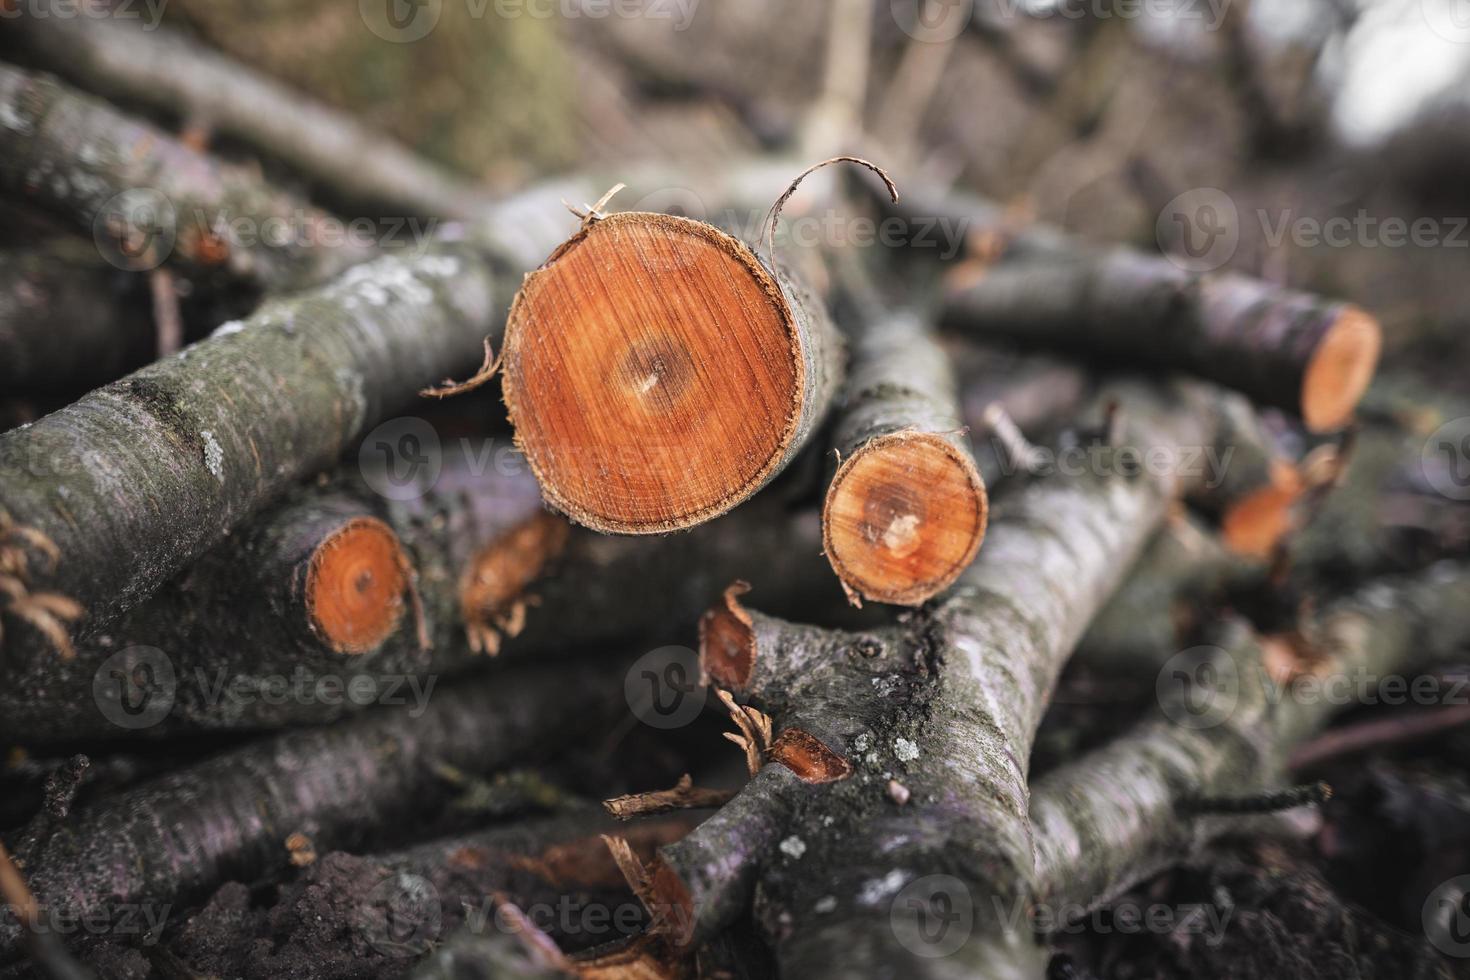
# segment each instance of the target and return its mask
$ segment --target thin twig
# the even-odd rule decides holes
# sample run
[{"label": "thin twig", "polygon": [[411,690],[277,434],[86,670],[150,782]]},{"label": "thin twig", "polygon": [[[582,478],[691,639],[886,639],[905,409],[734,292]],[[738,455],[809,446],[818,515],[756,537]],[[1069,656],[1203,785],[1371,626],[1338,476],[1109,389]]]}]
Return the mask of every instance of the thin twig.
[{"label": "thin twig", "polygon": [[615,819],[628,820],[634,817],[668,812],[677,810],[716,807],[722,806],[734,796],[735,792],[731,790],[693,787],[691,775],[685,773],[671,789],[620,796],[604,801],[603,805]]}]

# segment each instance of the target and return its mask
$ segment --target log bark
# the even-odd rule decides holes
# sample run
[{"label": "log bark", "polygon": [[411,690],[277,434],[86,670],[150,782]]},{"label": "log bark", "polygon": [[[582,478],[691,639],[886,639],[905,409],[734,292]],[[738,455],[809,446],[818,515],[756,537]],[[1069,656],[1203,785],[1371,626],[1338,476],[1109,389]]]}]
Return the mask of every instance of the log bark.
[{"label": "log bark", "polygon": [[987,264],[949,295],[941,323],[952,329],[1074,352],[1105,356],[1135,370],[1140,364],[1185,371],[1241,391],[1258,403],[1281,407],[1300,415],[1311,431],[1331,431],[1347,425],[1375,370],[1382,338],[1376,319],[1360,308],[1230,272],[1195,275],[1166,258],[1125,248],[1093,249],[1047,227],[1017,228],[997,206],[957,192],[943,198],[910,196],[904,204],[913,215],[946,215],[963,226],[973,249],[980,248]]},{"label": "log bark", "polygon": [[960,418],[956,382],[948,358],[916,314],[887,314],[870,309],[856,315],[850,331],[852,359],[846,391],[834,423],[833,446],[840,461],[826,494],[823,512],[823,547],[835,573],[855,603],[863,599],[909,606],[919,605],[951,585],[975,557],[985,533],[989,501]]},{"label": "log bark", "polygon": [[1093,908],[1146,877],[1180,861],[1233,825],[1229,819],[1187,815],[1192,800],[1250,795],[1278,787],[1288,774],[1291,751],[1325,726],[1342,704],[1297,685],[1305,678],[1327,685],[1335,677],[1349,682],[1403,679],[1458,655],[1470,626],[1470,567],[1447,561],[1416,575],[1381,579],[1321,610],[1309,632],[1315,640],[1308,646],[1279,637],[1260,637],[1238,620],[1226,622],[1218,639],[1214,674],[1196,671],[1188,688],[1179,691],[1172,711],[1165,708],[1110,745],[1047,775],[1033,790],[1031,809],[1036,835],[1037,900],[1052,908]]},{"label": "log bark", "polygon": [[149,27],[120,18],[38,17],[22,14],[11,21],[8,28],[40,66],[94,92],[145,104],[187,121],[204,121],[216,132],[241,139],[288,164],[337,197],[365,205],[386,205],[420,217],[471,218],[481,215],[489,203],[484,192],[416,154],[393,139],[242,64],[224,57],[166,27]]},{"label": "log bark", "polygon": [[322,288],[270,302],[245,321],[227,324],[209,338],[93,393],[40,421],[0,435],[0,506],[15,522],[45,534],[60,552],[54,570],[35,564],[30,588],[64,593],[87,607],[85,630],[97,628],[144,597],[297,480],[334,462],[386,413],[406,403],[418,389],[462,370],[493,326],[504,278],[489,258],[463,246],[443,245],[410,259],[386,257],[357,268]]},{"label": "log bark", "polygon": [[51,243],[37,250],[0,252],[0,390],[21,395],[74,395],[135,370],[151,359],[156,344],[147,295],[138,279],[103,262],[89,246]]},{"label": "log bark", "polygon": [[504,397],[520,443],[549,503],[586,527],[607,532],[643,534],[685,529],[731,510],[780,472],[806,443],[826,413],[841,375],[841,345],[825,311],[809,292],[769,266],[742,242],[702,222],[641,211],[590,217],[524,284],[511,306],[503,351]]},{"label": "log bark", "polygon": [[[1031,742],[1056,676],[1092,615],[1111,592],[1187,480],[1174,472],[1146,471],[1131,476],[1099,471],[1039,479],[998,504],[986,547],[942,606],[901,626],[865,633],[843,633],[784,622],[742,608],[734,591],[708,615],[702,630],[703,664],[714,682],[773,715],[781,731],[759,776],[726,808],[753,808],[764,819],[710,820],[678,845],[663,849],[650,872],[660,902],[690,902],[705,930],[718,926],[721,916],[700,910],[742,908],[757,880],[763,897],[758,915],[767,925],[783,973],[794,975],[960,976],[1025,953],[1030,938],[1007,932],[998,910],[1025,894],[1031,878],[1031,838],[1026,816],[1026,770]],[[920,877],[942,873],[957,876],[973,896],[973,935],[953,957],[928,960],[903,944],[890,924],[890,904],[901,888]],[[1129,445],[1170,451],[1211,443],[1218,421],[1211,394],[1191,388],[1161,398],[1144,387],[1111,388],[1124,405]],[[901,807],[884,787],[895,779],[911,794]],[[726,853],[730,860],[699,859]]]},{"label": "log bark", "polygon": [[223,268],[233,277],[273,289],[297,288],[327,279],[373,254],[374,248],[347,235],[329,235],[329,216],[298,198],[274,188],[249,168],[224,164],[189,147],[151,125],[134,119],[45,75],[0,64],[0,104],[8,134],[8,151],[0,162],[0,191],[64,218],[112,251],[111,259],[124,269],[147,269],[169,259],[197,274]]},{"label": "log bark", "polygon": [[[288,733],[180,770],[82,809],[36,850],[26,870],[38,901],[55,915],[107,915],[120,904],[178,905],[201,899],[226,880],[253,881],[289,866],[288,835],[305,832],[319,849],[354,849],[385,842],[448,800],[450,789],[433,771],[441,762],[471,773],[489,772],[569,741],[588,728],[613,717],[623,698],[617,680],[624,665],[606,660],[569,670],[538,669],[462,684],[435,697],[421,714],[400,710],[379,712],[343,725]],[[21,930],[12,918],[0,918],[0,964],[20,954]]]}]

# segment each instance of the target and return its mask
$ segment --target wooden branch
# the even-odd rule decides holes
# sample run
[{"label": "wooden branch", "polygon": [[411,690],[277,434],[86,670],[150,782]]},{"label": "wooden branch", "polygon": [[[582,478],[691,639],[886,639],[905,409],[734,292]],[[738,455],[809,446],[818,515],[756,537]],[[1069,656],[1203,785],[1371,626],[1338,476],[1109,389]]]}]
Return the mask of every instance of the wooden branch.
[{"label": "wooden branch", "polygon": [[550,504],[585,526],[606,532],[655,533],[690,527],[726,512],[748,498],[788,464],[822,420],[840,378],[841,346],[823,307],[782,273],[770,269],[742,242],[702,222],[649,213],[627,212],[601,217],[595,213],[526,280],[510,309],[503,353],[504,396],[518,438]]},{"label": "wooden branch", "polygon": [[[271,289],[286,289],[324,281],[372,255],[375,248],[344,236],[328,242],[322,232],[328,216],[305,201],[274,188],[249,168],[223,164],[145,123],[133,119],[44,75],[0,65],[0,108],[11,121],[9,149],[0,165],[0,191],[67,219],[85,233],[116,238],[120,260],[137,260],[139,269],[150,268],[167,258],[198,274],[222,268],[232,276]],[[110,211],[123,193],[133,191],[146,218]],[[248,230],[237,235],[230,225],[248,224]]]},{"label": "wooden branch", "polygon": [[856,315],[851,329],[852,359],[845,397],[834,424],[833,445],[840,463],[828,489],[823,510],[824,551],[848,593],[858,605],[862,599],[912,606],[921,604],[952,584],[972,561],[984,536],[988,509],[987,490],[977,470],[960,417],[955,380],[947,357],[916,314],[891,314],[869,307]]},{"label": "wooden branch", "polygon": [[[1327,724],[1333,714],[1346,706],[1329,697],[1299,697],[1279,670],[1282,639],[1261,638],[1240,622],[1227,623],[1216,642],[1222,652],[1213,675],[1200,672],[1175,706],[1168,705],[1114,743],[1048,775],[1034,789],[1031,806],[1037,841],[1037,899],[1054,908],[1092,908],[1163,868],[1183,860],[1211,838],[1230,828],[1230,821],[1190,819],[1180,808],[1190,799],[1253,794],[1280,787],[1294,749]],[[1335,677],[1382,679],[1408,676],[1457,655],[1470,628],[1470,566],[1446,563],[1414,576],[1380,580],[1322,610],[1312,631],[1311,677],[1325,684]],[[1213,725],[1180,724],[1202,715],[1182,702],[1205,706]]]},{"label": "wooden branch", "polygon": [[488,203],[483,192],[386,136],[333,109],[221,55],[164,26],[148,29],[122,18],[43,18],[21,15],[9,25],[41,65],[86,88],[169,111],[184,119],[205,119],[215,131],[244,140],[287,163],[337,195],[358,202],[406,209],[412,215],[471,218],[482,214]]},{"label": "wooden branch", "polygon": [[81,602],[89,614],[84,629],[97,628],[150,593],[295,481],[334,462],[382,417],[411,399],[417,390],[467,366],[492,323],[503,282],[491,261],[466,247],[444,245],[412,258],[383,257],[317,289],[268,303],[246,321],[227,325],[180,354],[142,369],[29,426],[0,434],[0,503],[16,524],[34,529],[53,541],[60,555],[54,570],[35,569],[31,591],[57,591]]},{"label": "wooden branch", "polygon": [[[290,834],[308,827],[319,851],[360,848],[388,837],[447,800],[452,788],[435,774],[434,766],[442,762],[472,773],[487,772],[573,738],[590,727],[613,718],[624,702],[618,679],[626,665],[607,660],[580,664],[576,670],[534,670],[458,685],[435,695],[422,713],[390,709],[339,726],[290,732],[187,767],[85,808],[39,847],[29,864],[36,900],[58,915],[94,915],[118,903],[178,904],[201,899],[226,880],[253,880],[283,867],[290,860],[283,843]],[[18,956],[21,937],[18,926],[0,921],[0,964]]]},{"label": "wooden branch", "polygon": [[1376,319],[1359,308],[1228,272],[1195,276],[1166,258],[1124,248],[1092,249],[1049,227],[1016,228],[997,206],[957,191],[945,197],[910,195],[903,206],[908,215],[943,215],[961,224],[972,243],[997,235],[1004,244],[1003,256],[949,295],[941,323],[954,330],[1073,352],[1104,355],[1132,369],[1145,365],[1185,371],[1239,390],[1260,404],[1278,406],[1299,414],[1311,431],[1336,430],[1349,422],[1376,369],[1382,335]]}]

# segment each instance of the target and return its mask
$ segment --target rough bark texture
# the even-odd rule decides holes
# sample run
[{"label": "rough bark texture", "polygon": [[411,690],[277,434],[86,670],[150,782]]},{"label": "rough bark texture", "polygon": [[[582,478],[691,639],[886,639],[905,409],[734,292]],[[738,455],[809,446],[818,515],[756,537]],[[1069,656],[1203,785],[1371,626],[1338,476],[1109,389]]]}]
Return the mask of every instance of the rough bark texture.
[{"label": "rough bark texture", "polygon": [[[149,268],[170,257],[195,272],[224,267],[231,275],[271,288],[291,288],[325,280],[371,255],[371,248],[344,235],[341,241],[325,241],[326,214],[271,186],[250,168],[221,164],[148,124],[128,118],[103,102],[78,93],[49,76],[0,65],[0,122],[7,134],[7,152],[0,162],[0,190],[63,217],[100,241],[115,242],[122,267]],[[137,199],[114,199],[130,191]]]},{"label": "rough bark texture", "polygon": [[56,244],[33,251],[0,252],[0,388],[8,393],[50,396],[57,393],[76,394],[96,384],[111,381],[149,361],[154,350],[154,329],[143,284],[136,278],[103,262],[91,247]]},{"label": "rough bark texture", "polygon": [[119,18],[21,16],[9,22],[9,28],[38,63],[84,87],[170,111],[186,121],[203,122],[219,132],[240,138],[295,167],[337,196],[364,203],[408,209],[410,215],[471,218],[488,204],[482,192],[357,121],[166,28],[151,28]]},{"label": "rough bark texture", "polygon": [[751,496],[788,464],[822,422],[841,376],[842,347],[822,305],[783,273],[771,269],[740,241],[703,222],[644,212],[624,212],[590,220],[526,279],[509,313],[503,355],[505,401],[520,442],[550,504],[590,528],[618,533],[655,533],[691,527],[726,512]]},{"label": "rough bark texture", "polygon": [[[622,664],[582,664],[575,670],[535,670],[462,684],[435,697],[424,712],[386,711],[330,728],[289,733],[182,769],[80,811],[27,858],[27,874],[38,901],[59,914],[111,914],[121,904],[177,905],[200,899],[226,880],[252,881],[290,866],[286,837],[301,831],[320,849],[360,849],[397,832],[448,799],[451,788],[433,772],[441,762],[471,773],[488,772],[565,742],[613,714],[623,699],[617,680]],[[19,955],[20,929],[12,918],[0,918],[0,963]]]},{"label": "rough bark texture", "polygon": [[1146,364],[1187,371],[1239,390],[1258,402],[1298,412],[1312,430],[1332,430],[1346,424],[1371,379],[1381,343],[1377,321],[1358,308],[1252,278],[1226,273],[1194,274],[1169,259],[1124,248],[1092,249],[1044,226],[1017,229],[995,206],[957,193],[943,200],[908,198],[904,204],[915,214],[947,214],[964,223],[968,240],[992,242],[1003,254],[950,296],[942,321],[951,328],[1043,346],[1105,355],[1131,367]]},{"label": "rough bark texture", "polygon": [[864,599],[918,606],[953,583],[974,558],[985,533],[988,500],[962,424],[953,370],[945,353],[916,314],[883,315],[870,309],[850,329],[852,354],[846,393],[836,416],[832,441],[840,462],[827,493],[823,514],[825,551],[843,586]]},{"label": "rough bark texture", "polygon": [[209,338],[88,395],[69,407],[0,436],[0,505],[15,522],[45,533],[61,552],[54,572],[37,568],[31,586],[68,594],[88,609],[86,628],[94,628],[134,604],[298,479],[332,463],[381,417],[408,401],[419,388],[465,369],[494,323],[503,281],[489,260],[466,247],[444,245],[411,259],[386,257],[355,268],[325,287],[268,303],[246,321],[226,324]]},{"label": "rough bark texture", "polygon": [[[756,911],[771,935],[783,973],[802,976],[1008,976],[1009,964],[1037,957],[1027,936],[1007,927],[1006,915],[1030,892],[1032,843],[1027,813],[1026,772],[1032,739],[1056,677],[1092,615],[1105,600],[1188,479],[1173,471],[1123,475],[1101,465],[1096,472],[1039,479],[998,505],[985,550],[933,614],[885,631],[844,634],[791,624],[732,606],[717,607],[704,629],[705,667],[713,679],[774,716],[779,730],[798,729],[816,737],[816,750],[850,761],[852,774],[823,785],[801,787],[792,819],[768,818],[779,830],[744,844],[743,853],[758,855],[761,901]],[[1124,403],[1127,445],[1170,451],[1212,443],[1217,425],[1216,396],[1192,388],[1164,398],[1144,387],[1116,386],[1108,392]],[[932,874],[954,875],[973,899],[968,939],[952,956],[929,958],[900,940],[895,899],[906,885]],[[731,907],[750,873],[743,868],[716,868],[726,881],[719,901]],[[666,848],[659,857],[678,881],[709,877],[711,864],[677,868]],[[899,806],[885,787],[891,778],[910,790],[910,802]]]},{"label": "rough bark texture", "polygon": [[1292,646],[1282,639],[1263,640],[1239,621],[1225,625],[1210,670],[1191,669],[1188,685],[1177,689],[1162,711],[1116,742],[1044,777],[1033,792],[1031,810],[1037,838],[1037,897],[1052,910],[1092,908],[1149,875],[1179,861],[1232,824],[1227,818],[1187,815],[1181,810],[1197,799],[1246,796],[1276,787],[1286,774],[1290,751],[1324,726],[1341,704],[1299,685],[1305,677],[1324,684],[1336,678],[1377,684],[1386,678],[1404,678],[1463,653],[1470,626],[1470,567],[1444,562],[1416,576],[1380,580],[1321,611],[1310,632],[1310,646]]}]

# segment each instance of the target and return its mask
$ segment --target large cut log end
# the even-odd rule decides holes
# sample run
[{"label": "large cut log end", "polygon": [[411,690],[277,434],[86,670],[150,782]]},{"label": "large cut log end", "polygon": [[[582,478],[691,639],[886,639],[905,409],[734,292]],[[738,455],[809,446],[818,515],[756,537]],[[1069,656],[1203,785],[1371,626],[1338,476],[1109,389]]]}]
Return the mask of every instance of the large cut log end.
[{"label": "large cut log end", "polygon": [[827,319],[764,266],[747,246],[709,225],[678,217],[630,211],[591,221],[527,278],[509,313],[503,360],[505,398],[519,441],[550,503],[584,525],[610,533],[656,533],[690,527],[726,512],[756,491],[790,459],[825,408],[831,389]]},{"label": "large cut log end", "polygon": [[920,604],[952,584],[974,558],[984,536],[988,509],[986,490],[971,458],[941,434],[903,431],[871,439],[840,465],[827,494],[823,516],[824,549],[837,575],[851,592],[874,601],[912,606]]},{"label": "large cut log end", "polygon": [[306,583],[306,606],[314,629],[337,653],[364,654],[378,647],[395,631],[404,609],[403,597],[408,585],[408,561],[393,530],[376,518],[358,516],[324,539],[309,559]]},{"label": "large cut log end", "polygon": [[1381,329],[1373,317],[1356,306],[1344,306],[1330,324],[1311,355],[1303,375],[1301,394],[1301,413],[1306,426],[1313,432],[1332,431],[1346,425],[1372,380],[1382,345]]}]

